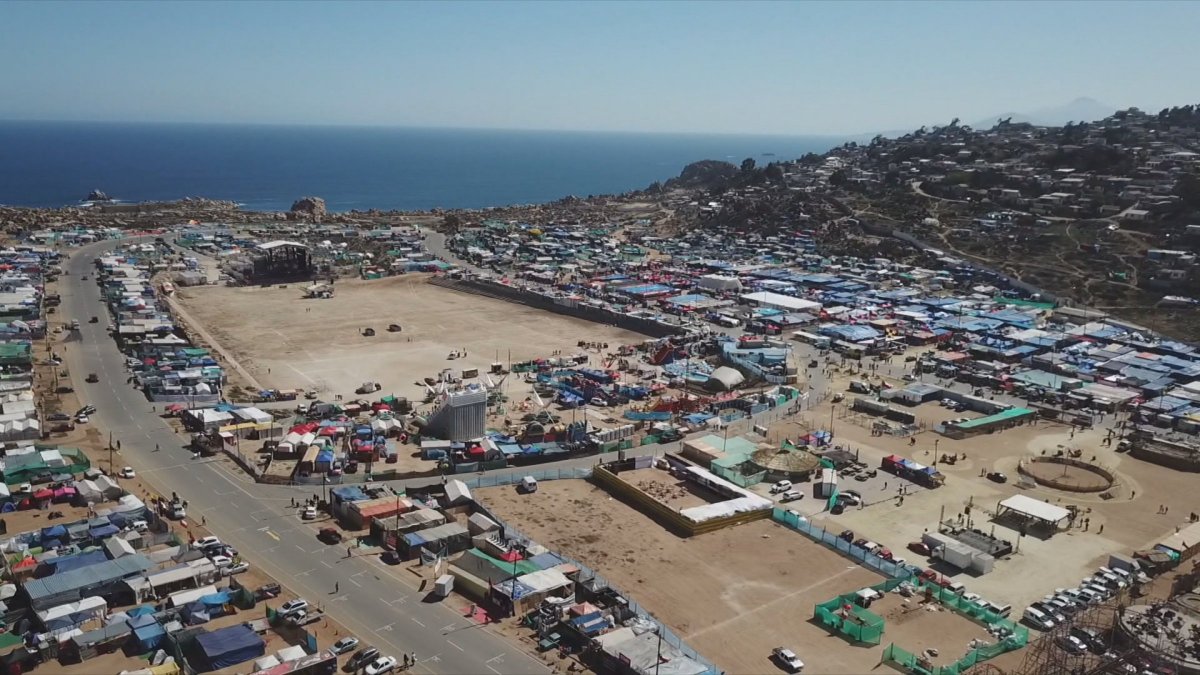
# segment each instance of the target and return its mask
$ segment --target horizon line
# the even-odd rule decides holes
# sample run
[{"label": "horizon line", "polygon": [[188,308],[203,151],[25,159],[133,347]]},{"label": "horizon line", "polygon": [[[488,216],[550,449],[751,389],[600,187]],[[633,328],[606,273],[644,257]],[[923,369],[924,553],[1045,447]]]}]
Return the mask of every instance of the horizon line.
[{"label": "horizon line", "polygon": [[35,119],[2,117],[0,123],[29,124],[61,124],[130,126],[137,125],[162,126],[304,128],[445,131],[466,131],[481,132],[494,131],[532,133],[661,135],[670,136],[714,136],[795,138],[848,140],[882,134],[900,133],[895,130],[876,132],[832,133],[812,133],[704,131],[669,131],[602,129],[563,129],[520,127],[493,127],[372,124],[299,122],[200,121],[132,120]]}]

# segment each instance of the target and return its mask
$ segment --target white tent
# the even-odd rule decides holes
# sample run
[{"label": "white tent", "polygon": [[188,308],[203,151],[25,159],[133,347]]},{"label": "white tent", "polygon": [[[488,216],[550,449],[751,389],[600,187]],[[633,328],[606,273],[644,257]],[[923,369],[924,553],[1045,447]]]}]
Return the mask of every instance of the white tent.
[{"label": "white tent", "polygon": [[999,505],[1001,512],[1006,510],[1018,513],[1025,516],[1056,525],[1069,517],[1070,513],[1067,509],[1023,495],[1018,494],[1001,501]]}]

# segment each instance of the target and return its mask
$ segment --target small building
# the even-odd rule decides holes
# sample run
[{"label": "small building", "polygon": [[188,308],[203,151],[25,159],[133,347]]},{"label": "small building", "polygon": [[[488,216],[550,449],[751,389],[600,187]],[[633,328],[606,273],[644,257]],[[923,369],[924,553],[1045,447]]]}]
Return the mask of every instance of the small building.
[{"label": "small building", "polygon": [[504,612],[509,615],[523,615],[539,605],[547,598],[554,597],[570,600],[574,598],[574,583],[557,569],[545,569],[519,576],[493,585],[490,599]]}]

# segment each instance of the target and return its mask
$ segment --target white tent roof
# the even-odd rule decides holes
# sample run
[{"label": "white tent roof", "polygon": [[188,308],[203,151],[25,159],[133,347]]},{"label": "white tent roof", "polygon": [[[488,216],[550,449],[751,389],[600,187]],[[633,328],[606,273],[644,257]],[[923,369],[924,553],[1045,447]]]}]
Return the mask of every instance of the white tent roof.
[{"label": "white tent roof", "polygon": [[1048,522],[1056,523],[1069,517],[1069,510],[1027,496],[1018,494],[1004,500],[999,504],[1003,508],[1018,512],[1031,517]]}]

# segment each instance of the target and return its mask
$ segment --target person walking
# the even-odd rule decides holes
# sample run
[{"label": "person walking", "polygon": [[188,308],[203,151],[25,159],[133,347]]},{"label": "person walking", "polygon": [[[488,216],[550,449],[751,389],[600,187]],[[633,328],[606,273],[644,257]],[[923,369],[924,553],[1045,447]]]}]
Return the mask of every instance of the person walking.
[{"label": "person walking", "polygon": [[335,581],[335,586],[334,593],[337,594],[340,590],[340,582]]},{"label": "person walking", "polygon": [[417,658],[415,652],[416,651],[412,651],[410,657],[410,664],[411,666],[415,666],[417,662]]}]

